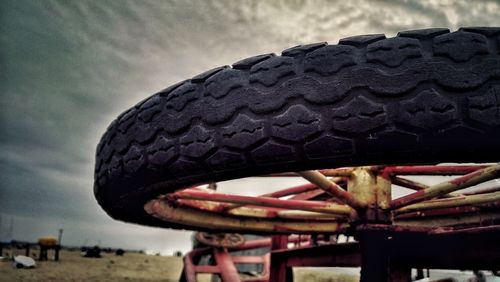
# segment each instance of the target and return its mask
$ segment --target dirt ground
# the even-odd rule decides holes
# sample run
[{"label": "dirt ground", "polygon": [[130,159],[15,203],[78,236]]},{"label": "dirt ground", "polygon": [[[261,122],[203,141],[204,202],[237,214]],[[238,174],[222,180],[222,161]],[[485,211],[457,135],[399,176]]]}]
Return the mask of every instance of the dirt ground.
[{"label": "dirt ground", "polygon": [[60,251],[60,262],[48,261],[37,262],[37,267],[33,269],[16,269],[12,267],[12,262],[9,260],[0,261],[0,281],[178,281],[182,267],[182,258],[178,257],[149,256],[144,254],[128,253],[121,257],[106,253],[102,254],[102,258],[84,258],[80,256],[80,252]]},{"label": "dirt ground", "polygon": [[[66,251],[62,250],[60,254],[60,261],[36,261],[38,267],[31,269],[17,269],[12,267],[12,261],[9,259],[0,260],[0,281],[59,281],[63,282],[70,281],[178,281],[182,270],[182,258],[178,257],[151,256],[135,253],[126,253],[121,257],[112,254],[102,253],[102,258],[87,258],[81,257],[79,251]],[[315,273],[305,269],[296,269],[294,272],[295,281],[319,281],[323,282],[346,281],[358,281],[358,279],[344,275],[335,275],[331,272],[327,273]],[[206,282],[211,281],[210,275],[198,275],[199,282]],[[49,257],[52,253],[53,252],[49,252]]]},{"label": "dirt ground", "polygon": [[[151,256],[135,253],[126,253],[121,257],[106,253],[102,253],[102,258],[82,258],[79,251],[67,251],[63,250],[60,254],[60,261],[36,261],[38,267],[31,269],[17,269],[12,267],[12,261],[8,259],[0,260],[0,281],[59,281],[64,282],[77,281],[178,281],[182,270],[182,257]],[[338,269],[319,268],[313,269],[307,268],[294,268],[294,281],[336,282],[341,281],[351,282],[359,281],[359,271],[342,271]],[[432,272],[435,279],[453,276],[457,278],[456,281],[471,281],[472,273],[453,272],[451,276],[448,271],[442,273],[434,270]],[[209,274],[198,275],[198,282],[208,282],[212,281]],[[486,281],[500,281],[499,279],[488,274]],[[17,254],[23,254],[23,250]]]}]

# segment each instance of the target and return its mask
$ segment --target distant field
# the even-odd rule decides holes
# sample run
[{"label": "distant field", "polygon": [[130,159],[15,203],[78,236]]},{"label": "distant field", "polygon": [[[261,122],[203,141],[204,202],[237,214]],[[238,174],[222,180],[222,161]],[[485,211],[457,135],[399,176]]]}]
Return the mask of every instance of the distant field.
[{"label": "distant field", "polygon": [[[103,253],[101,258],[82,258],[79,251],[60,251],[60,262],[48,261],[36,261],[37,267],[33,269],[16,269],[12,267],[12,263],[8,258],[0,262],[0,281],[60,281],[65,282],[74,281],[178,281],[182,270],[182,258],[178,257],[151,256],[135,253],[127,253],[121,257],[111,254]],[[346,282],[359,281],[359,270],[319,268],[314,269],[307,267],[294,269],[294,281],[337,282],[341,281]],[[431,270],[431,282],[448,277],[454,277],[458,282],[467,281],[475,281],[471,272]],[[198,275],[199,282],[211,282],[210,274]],[[486,273],[486,281],[499,282],[500,278],[491,276],[491,273]],[[23,254],[24,250],[17,253]],[[49,256],[54,255],[50,251]]]},{"label": "distant field", "polygon": [[[178,281],[182,268],[182,258],[176,257],[148,256],[143,254],[131,253],[126,253],[122,258],[111,254],[104,253],[102,258],[85,258],[81,257],[79,252],[61,251],[59,262],[49,261],[37,262],[37,267],[34,269],[13,269],[10,260],[5,260],[0,262],[0,281]],[[51,251],[48,256],[52,255]]]},{"label": "distant field", "polygon": [[[81,257],[79,252],[61,251],[59,262],[49,261],[36,261],[37,267],[33,269],[13,269],[11,260],[5,260],[0,262],[0,281],[117,281],[179,281],[180,274],[182,270],[182,258],[176,257],[148,256],[148,255],[133,253],[126,253],[123,257],[119,257],[112,254],[103,253],[103,257],[98,259]],[[318,281],[325,282],[348,281],[359,281],[356,276],[343,275],[335,274],[330,271],[324,272],[319,272],[303,269],[297,269],[294,271],[295,281]],[[206,274],[197,276],[200,282],[211,282],[210,275]],[[18,253],[23,254],[24,250]],[[54,253],[49,252],[49,256]]]}]

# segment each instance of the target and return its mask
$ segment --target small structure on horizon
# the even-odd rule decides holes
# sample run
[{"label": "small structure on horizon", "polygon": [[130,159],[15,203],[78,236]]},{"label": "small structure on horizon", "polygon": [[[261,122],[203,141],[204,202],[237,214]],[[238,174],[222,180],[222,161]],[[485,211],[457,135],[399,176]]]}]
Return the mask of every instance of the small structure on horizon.
[{"label": "small structure on horizon", "polygon": [[59,243],[57,239],[51,236],[47,236],[43,237],[38,238],[38,244],[40,248],[39,259],[40,261],[44,260],[48,260],[48,250],[53,249],[55,252],[54,260],[57,261],[59,260],[59,253],[60,247]]}]

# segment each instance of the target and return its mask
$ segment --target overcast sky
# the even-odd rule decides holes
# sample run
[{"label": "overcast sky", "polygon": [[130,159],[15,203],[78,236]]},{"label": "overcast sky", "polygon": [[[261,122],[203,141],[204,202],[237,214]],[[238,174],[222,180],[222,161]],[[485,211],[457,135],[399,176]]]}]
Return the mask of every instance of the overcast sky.
[{"label": "overcast sky", "polygon": [[[364,2],[360,1],[187,1],[183,0],[169,1],[3,1],[0,6],[0,240],[9,240],[10,222],[14,222],[13,238],[21,240],[33,240],[42,235],[57,235],[58,228],[64,228],[63,245],[99,244],[106,246],[159,250],[166,254],[179,249],[185,251],[189,248],[189,233],[145,227],[115,221],[108,217],[96,203],[92,191],[95,146],[108,124],[123,111],[158,90],[212,68],[229,64],[246,57],[263,53],[276,52],[298,44],[325,41],[335,44],[340,38],[358,34],[381,33],[391,36],[402,30],[430,27],[445,27],[455,29],[461,26],[493,25],[500,26],[500,7],[498,1],[393,1]],[[253,191],[290,186],[294,180],[281,183],[251,179],[238,184],[240,190]],[[228,183],[223,188],[230,189],[235,183]]]}]

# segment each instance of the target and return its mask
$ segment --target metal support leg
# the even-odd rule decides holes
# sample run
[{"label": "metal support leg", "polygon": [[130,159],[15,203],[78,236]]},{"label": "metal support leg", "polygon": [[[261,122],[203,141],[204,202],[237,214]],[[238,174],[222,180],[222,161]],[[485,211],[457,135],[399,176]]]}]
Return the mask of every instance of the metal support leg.
[{"label": "metal support leg", "polygon": [[59,261],[59,253],[61,246],[59,245],[58,244],[55,248],[55,256],[54,260],[57,261]]},{"label": "metal support leg", "polygon": [[395,265],[391,263],[389,270],[389,280],[387,281],[394,282],[410,282],[412,281],[411,276],[411,268],[403,266],[397,265],[398,264]]},{"label": "metal support leg", "polygon": [[418,280],[423,279],[425,278],[424,274],[424,270],[419,268],[418,270],[417,268],[417,273],[415,279]]},{"label": "metal support leg", "polygon": [[288,235],[275,235],[271,236],[272,240],[271,247],[271,262],[270,281],[281,282],[289,282],[293,281],[293,275],[292,268],[286,266],[286,262],[281,260],[276,259],[276,257],[272,255],[272,250],[278,250],[287,248],[288,240]]},{"label": "metal support leg", "polygon": [[241,281],[238,272],[233,263],[230,255],[227,251],[223,249],[215,248],[214,251],[214,255],[218,268],[219,266],[221,279],[224,282],[237,282]]},{"label": "metal support leg", "polygon": [[361,282],[384,282],[388,281],[389,263],[389,252],[387,238],[386,234],[375,232],[365,232],[359,236],[361,248]]}]

